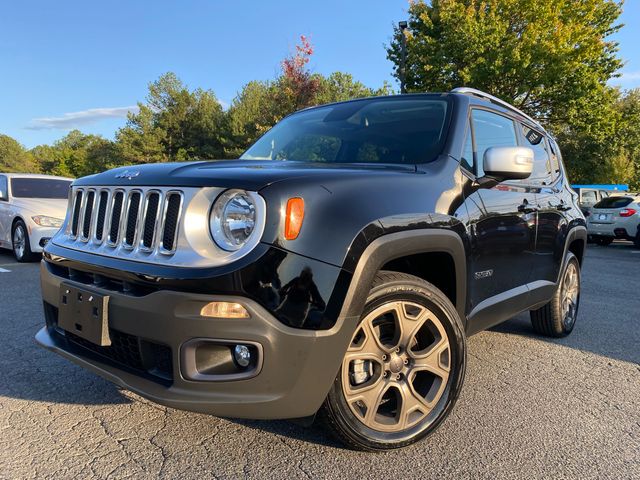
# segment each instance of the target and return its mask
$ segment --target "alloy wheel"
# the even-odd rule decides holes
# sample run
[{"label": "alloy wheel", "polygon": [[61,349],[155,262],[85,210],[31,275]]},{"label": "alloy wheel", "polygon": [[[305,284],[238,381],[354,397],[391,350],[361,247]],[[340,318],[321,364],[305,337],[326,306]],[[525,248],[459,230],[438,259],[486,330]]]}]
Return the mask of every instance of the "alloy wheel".
[{"label": "alloy wheel", "polygon": [[17,225],[14,231],[13,238],[13,246],[15,254],[17,258],[21,258],[24,256],[26,248],[26,235],[24,229],[21,225]]},{"label": "alloy wheel", "polygon": [[565,330],[571,330],[576,320],[579,300],[579,275],[575,263],[569,263],[565,272],[562,287],[561,301],[563,324]]},{"label": "alloy wheel", "polygon": [[430,310],[423,305],[406,301],[396,301],[383,304],[375,309],[364,318],[354,335],[342,365],[342,391],[347,404],[358,420],[371,429],[384,432],[400,432],[415,425],[427,417],[437,405],[445,390],[451,370],[451,351],[448,335],[440,319]]}]

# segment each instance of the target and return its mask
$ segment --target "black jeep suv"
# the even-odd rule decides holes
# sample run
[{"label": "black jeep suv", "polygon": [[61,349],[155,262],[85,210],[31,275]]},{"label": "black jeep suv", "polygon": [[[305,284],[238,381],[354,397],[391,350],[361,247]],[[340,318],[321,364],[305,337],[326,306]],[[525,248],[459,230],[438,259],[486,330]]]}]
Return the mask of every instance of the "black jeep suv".
[{"label": "black jeep suv", "polygon": [[586,240],[585,220],[567,180],[557,143],[536,121],[501,100],[469,88],[442,94],[412,94],[356,100],[304,110],[287,117],[256,142],[239,160],[149,165],[121,168],[74,181],[65,225],[46,247],[40,271],[46,324],[36,337],[39,344],[133,392],[170,407],[233,417],[311,419],[317,415],[348,445],[368,451],[404,447],[431,433],[450,412],[460,392],[465,372],[466,337],[530,309],[534,331],[551,336],[568,335],[575,326],[580,294],[580,267]]}]

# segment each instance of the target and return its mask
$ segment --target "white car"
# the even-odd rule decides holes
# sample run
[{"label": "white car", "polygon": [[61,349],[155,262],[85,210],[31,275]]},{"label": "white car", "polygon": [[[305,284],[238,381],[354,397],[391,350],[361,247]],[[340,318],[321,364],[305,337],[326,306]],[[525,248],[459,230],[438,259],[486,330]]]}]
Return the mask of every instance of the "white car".
[{"label": "white car", "polygon": [[33,260],[36,253],[40,253],[50,238],[55,234],[62,224],[66,214],[70,184],[73,180],[68,178],[44,175],[0,173],[0,247],[11,249],[19,262],[25,262]]},{"label": "white car", "polygon": [[608,245],[615,239],[624,239],[634,241],[636,247],[640,249],[640,196],[633,194],[627,194],[625,195],[618,195],[605,198],[593,206],[587,219],[588,234],[591,239],[600,245],[604,246]]}]

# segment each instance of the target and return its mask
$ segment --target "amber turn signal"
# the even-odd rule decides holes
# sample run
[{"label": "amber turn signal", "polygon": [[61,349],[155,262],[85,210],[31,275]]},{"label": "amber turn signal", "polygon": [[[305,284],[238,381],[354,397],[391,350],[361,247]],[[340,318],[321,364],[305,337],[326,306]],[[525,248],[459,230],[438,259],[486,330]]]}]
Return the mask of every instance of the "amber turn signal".
[{"label": "amber turn signal", "polygon": [[286,208],[285,229],[284,235],[286,240],[295,240],[298,236],[301,229],[304,217],[304,200],[299,197],[289,198]]},{"label": "amber turn signal", "polygon": [[210,302],[201,309],[201,316],[216,318],[249,318],[249,314],[243,306],[237,303],[227,302]]}]

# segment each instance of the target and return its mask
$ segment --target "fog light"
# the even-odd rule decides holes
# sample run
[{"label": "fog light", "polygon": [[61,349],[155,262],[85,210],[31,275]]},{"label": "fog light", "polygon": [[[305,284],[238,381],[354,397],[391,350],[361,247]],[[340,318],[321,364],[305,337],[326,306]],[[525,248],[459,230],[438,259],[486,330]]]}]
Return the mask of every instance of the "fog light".
[{"label": "fog light", "polygon": [[236,345],[234,349],[234,358],[238,365],[242,367],[248,367],[251,361],[251,356],[250,349],[245,345]]},{"label": "fog light", "polygon": [[249,318],[249,314],[245,308],[238,303],[226,302],[211,302],[203,307],[200,314],[203,316],[217,318]]}]

